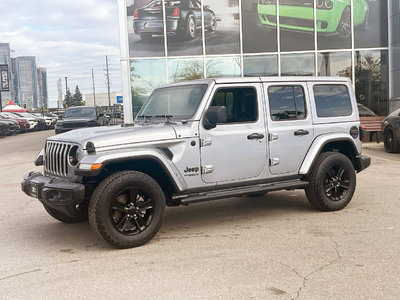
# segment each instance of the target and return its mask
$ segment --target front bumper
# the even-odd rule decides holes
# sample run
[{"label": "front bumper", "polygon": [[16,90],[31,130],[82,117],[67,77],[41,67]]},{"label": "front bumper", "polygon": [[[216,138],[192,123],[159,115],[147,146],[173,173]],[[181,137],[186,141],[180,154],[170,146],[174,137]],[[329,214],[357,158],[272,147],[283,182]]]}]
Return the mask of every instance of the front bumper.
[{"label": "front bumper", "polygon": [[29,196],[36,198],[41,202],[46,205],[69,216],[74,217],[79,213],[76,209],[76,206],[84,201],[85,197],[85,185],[78,183],[72,183],[60,178],[54,177],[48,177],[38,172],[30,172],[24,176],[24,178],[21,183],[21,188],[23,192]]},{"label": "front bumper", "polygon": [[367,156],[361,155],[360,155],[356,157],[355,168],[357,172],[360,172],[370,166],[371,162],[371,158]]}]

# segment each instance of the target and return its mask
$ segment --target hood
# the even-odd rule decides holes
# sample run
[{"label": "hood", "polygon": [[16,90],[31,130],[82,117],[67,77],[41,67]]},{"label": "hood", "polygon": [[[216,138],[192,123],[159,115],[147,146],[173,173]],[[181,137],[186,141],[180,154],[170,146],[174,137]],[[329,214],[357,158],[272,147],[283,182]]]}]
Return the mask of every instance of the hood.
[{"label": "hood", "polygon": [[86,123],[97,119],[95,118],[65,118],[67,119],[62,119],[58,120],[58,122],[63,123]]},{"label": "hood", "polygon": [[51,137],[47,140],[70,142],[78,143],[85,147],[86,143],[90,141],[94,143],[95,148],[110,147],[118,145],[167,140],[176,139],[176,134],[174,129],[171,125],[157,124],[142,125],[136,124],[134,126],[122,127],[121,125],[115,126],[105,126],[86,128],[73,130],[68,132]]}]

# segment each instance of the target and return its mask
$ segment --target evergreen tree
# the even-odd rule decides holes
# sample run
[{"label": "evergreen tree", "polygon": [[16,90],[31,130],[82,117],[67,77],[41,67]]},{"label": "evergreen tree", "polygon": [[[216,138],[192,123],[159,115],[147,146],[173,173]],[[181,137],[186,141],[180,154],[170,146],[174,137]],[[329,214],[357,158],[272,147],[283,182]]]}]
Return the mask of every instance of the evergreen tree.
[{"label": "evergreen tree", "polygon": [[64,108],[68,108],[72,106],[72,96],[70,90],[68,89],[65,96],[63,104]]},{"label": "evergreen tree", "polygon": [[72,97],[72,106],[82,106],[84,105],[83,98],[78,85],[75,88],[75,92],[73,96]]}]

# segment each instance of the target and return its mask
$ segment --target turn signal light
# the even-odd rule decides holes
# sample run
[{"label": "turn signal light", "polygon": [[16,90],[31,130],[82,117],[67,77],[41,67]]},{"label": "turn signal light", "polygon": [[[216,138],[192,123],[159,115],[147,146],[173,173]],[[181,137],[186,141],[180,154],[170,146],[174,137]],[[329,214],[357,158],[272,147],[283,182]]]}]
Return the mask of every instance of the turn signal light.
[{"label": "turn signal light", "polygon": [[102,164],[100,163],[96,164],[92,164],[91,169],[92,170],[97,170],[101,168],[102,166]]},{"label": "turn signal light", "polygon": [[138,19],[138,9],[135,9],[133,16],[134,19]]}]

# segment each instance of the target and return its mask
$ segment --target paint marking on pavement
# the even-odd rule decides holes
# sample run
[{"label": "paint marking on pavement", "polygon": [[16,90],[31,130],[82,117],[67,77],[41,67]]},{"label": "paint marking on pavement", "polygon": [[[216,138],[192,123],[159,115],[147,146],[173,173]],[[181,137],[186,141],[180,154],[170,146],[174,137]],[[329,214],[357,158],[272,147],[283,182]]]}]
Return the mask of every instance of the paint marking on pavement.
[{"label": "paint marking on pavement", "polygon": [[34,270],[25,272],[16,274],[14,275],[7,276],[2,278],[0,278],[0,280],[3,280],[19,276],[27,274],[41,271],[41,269],[36,269]]},{"label": "paint marking on pavement", "polygon": [[397,161],[383,158],[375,156],[369,155],[371,158],[377,159],[389,162],[393,162],[399,164],[400,164],[400,161]]}]

